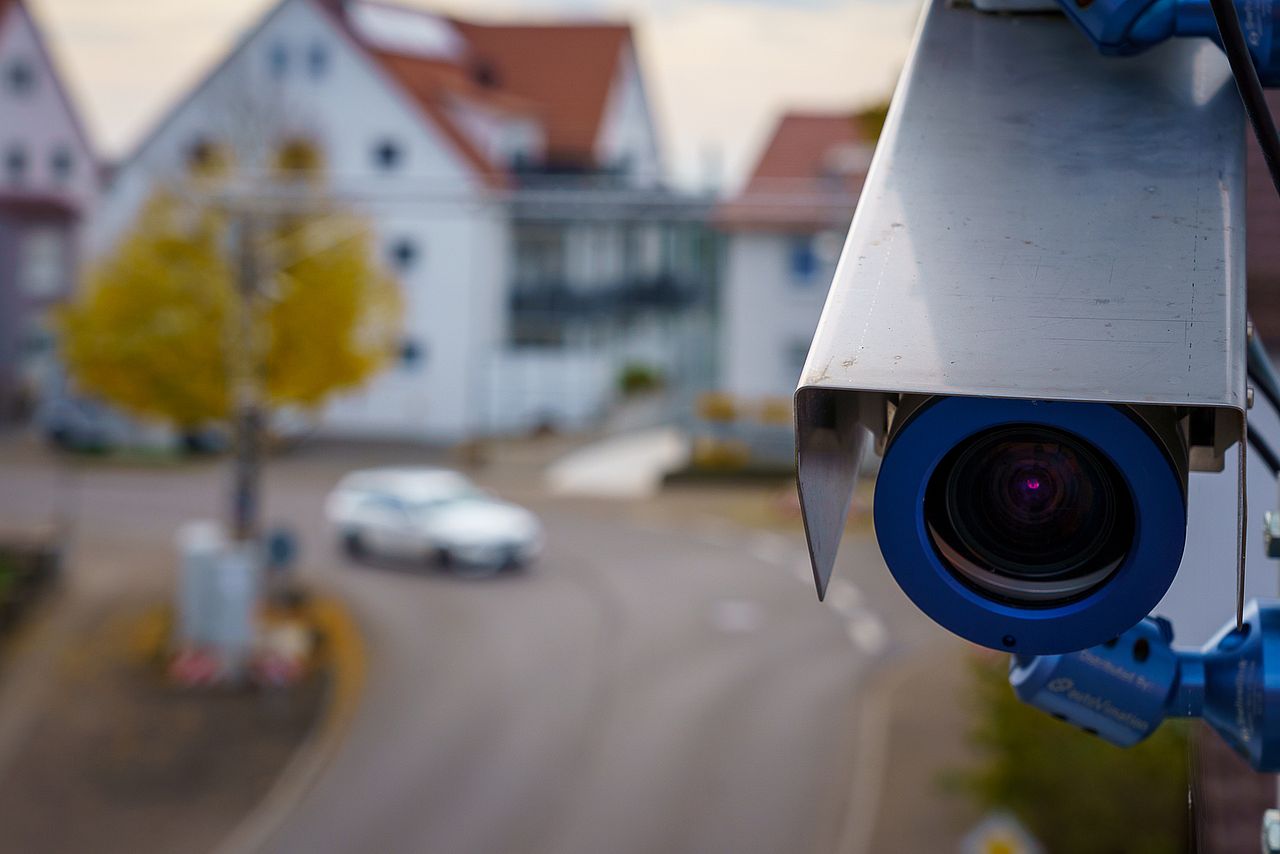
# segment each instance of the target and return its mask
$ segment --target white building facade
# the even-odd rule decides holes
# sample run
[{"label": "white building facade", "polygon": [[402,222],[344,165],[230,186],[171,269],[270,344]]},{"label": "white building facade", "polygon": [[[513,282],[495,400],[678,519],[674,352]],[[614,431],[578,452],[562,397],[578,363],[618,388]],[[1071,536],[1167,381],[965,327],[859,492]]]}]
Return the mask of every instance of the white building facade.
[{"label": "white building facade", "polygon": [[863,135],[857,115],[792,113],[781,118],[744,190],[720,209],[718,220],[728,235],[727,261],[720,297],[720,389],[744,409],[768,403],[785,404],[794,393],[821,313],[873,148]]},{"label": "white building facade", "polygon": [[[618,368],[636,346],[666,358],[674,328],[656,312],[640,312],[620,335],[600,333],[609,323],[579,323],[583,308],[564,295],[611,288],[643,264],[640,243],[655,242],[658,274],[669,276],[675,252],[666,222],[642,223],[605,211],[607,200],[662,197],[657,140],[629,27],[601,25],[485,26],[381,3],[332,0],[283,0],[240,40],[222,63],[164,117],[121,165],[95,222],[93,251],[108,252],[155,189],[183,178],[208,151],[233,151],[238,164],[252,166],[254,139],[304,140],[318,152],[328,190],[351,203],[372,225],[381,261],[401,284],[404,307],[403,339],[396,363],[360,390],[331,401],[320,418],[321,431],[344,436],[448,441],[539,426],[577,427],[598,417],[614,396]],[[539,338],[537,312],[549,305],[559,311]],[[656,324],[660,331],[651,343],[645,330]]]},{"label": "white building facade", "polygon": [[0,421],[25,416],[55,372],[54,345],[47,313],[72,293],[86,218],[94,205],[98,190],[98,167],[90,144],[43,40],[37,23],[22,0],[0,0]]}]

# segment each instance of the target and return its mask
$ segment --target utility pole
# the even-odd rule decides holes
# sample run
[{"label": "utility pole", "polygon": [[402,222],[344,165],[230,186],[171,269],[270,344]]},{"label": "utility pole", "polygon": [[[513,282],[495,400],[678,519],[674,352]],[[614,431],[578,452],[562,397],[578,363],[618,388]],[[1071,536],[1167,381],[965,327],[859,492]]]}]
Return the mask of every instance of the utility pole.
[{"label": "utility pole", "polygon": [[234,460],[232,494],[232,531],[234,539],[241,543],[255,541],[260,533],[259,515],[262,412],[259,377],[261,355],[258,339],[258,304],[261,296],[259,259],[255,244],[255,222],[250,210],[233,208],[231,212],[232,247],[235,255],[237,279],[234,330],[230,350],[234,420]]}]

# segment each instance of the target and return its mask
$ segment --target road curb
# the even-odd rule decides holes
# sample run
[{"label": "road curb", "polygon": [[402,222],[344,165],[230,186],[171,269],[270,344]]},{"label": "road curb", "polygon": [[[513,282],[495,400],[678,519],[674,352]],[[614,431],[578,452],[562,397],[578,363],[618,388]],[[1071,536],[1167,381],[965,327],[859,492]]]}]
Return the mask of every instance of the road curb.
[{"label": "road curb", "polygon": [[367,665],[364,639],[356,621],[340,600],[330,595],[316,594],[307,607],[317,626],[323,631],[331,662],[332,674],[326,693],[324,717],[296,750],[276,781],[261,801],[214,850],[214,854],[244,854],[266,850],[268,844],[293,809],[313,786],[344,740],[357,711],[366,679]]},{"label": "road curb", "polygon": [[888,657],[881,660],[864,685],[869,695],[862,703],[855,742],[858,747],[858,758],[853,782],[850,807],[847,814],[837,850],[849,854],[866,854],[870,852],[879,816],[880,799],[888,768],[888,752],[893,710],[898,693],[932,664],[939,652],[936,648],[925,648],[908,654],[905,658]]}]

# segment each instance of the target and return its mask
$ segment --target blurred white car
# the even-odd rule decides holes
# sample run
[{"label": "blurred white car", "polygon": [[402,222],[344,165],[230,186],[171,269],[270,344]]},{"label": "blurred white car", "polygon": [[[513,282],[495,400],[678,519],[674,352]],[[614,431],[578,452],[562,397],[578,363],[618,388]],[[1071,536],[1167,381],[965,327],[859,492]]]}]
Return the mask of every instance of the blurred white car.
[{"label": "blurred white car", "polygon": [[476,487],[463,474],[443,469],[411,468],[389,468],[358,471],[346,475],[328,497],[326,512],[346,552],[353,557],[375,557],[417,561],[434,561],[455,570],[476,574],[486,574],[527,565],[541,553],[544,532],[539,521],[529,510],[501,501]]}]

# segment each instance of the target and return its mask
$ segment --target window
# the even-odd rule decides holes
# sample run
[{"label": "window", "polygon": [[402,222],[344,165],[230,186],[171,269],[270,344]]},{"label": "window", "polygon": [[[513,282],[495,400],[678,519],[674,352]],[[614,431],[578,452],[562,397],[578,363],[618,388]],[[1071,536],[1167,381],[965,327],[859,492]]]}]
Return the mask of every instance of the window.
[{"label": "window", "polygon": [[401,366],[407,370],[413,370],[417,369],[425,358],[424,349],[415,339],[404,339],[400,346],[399,358]]},{"label": "window", "polygon": [[413,241],[407,238],[402,238],[395,241],[392,245],[390,252],[393,265],[396,269],[403,272],[412,268],[418,256],[418,247]]},{"label": "window", "polygon": [[514,230],[514,256],[513,271],[516,289],[524,291],[564,284],[566,261],[565,232],[560,225],[537,223],[519,223]]},{"label": "window", "polygon": [[20,183],[26,179],[28,168],[28,158],[26,150],[21,144],[14,143],[8,147],[5,153],[4,162],[5,175],[11,183]]},{"label": "window", "polygon": [[24,95],[32,91],[35,85],[35,72],[30,63],[19,58],[10,63],[5,70],[4,75],[5,84],[10,91],[16,94]]},{"label": "window", "polygon": [[52,332],[47,325],[37,319],[33,319],[27,328],[22,348],[23,355],[28,358],[40,358],[51,354],[55,351],[56,341]]},{"label": "window", "polygon": [[66,285],[65,245],[64,232],[55,226],[41,226],[30,229],[23,237],[20,252],[19,281],[22,292],[31,298],[44,299],[59,295]]},{"label": "window", "polygon": [[275,43],[270,48],[268,54],[268,66],[272,78],[278,80],[283,78],[288,71],[289,59],[289,54],[287,49],[283,43]]},{"label": "window", "polygon": [[327,46],[317,41],[309,47],[307,54],[307,66],[311,77],[318,80],[327,75],[330,63],[330,56]]},{"label": "window", "polygon": [[484,61],[480,61],[473,67],[473,78],[477,84],[484,88],[496,88],[500,85],[501,79],[496,67],[492,63]]},{"label": "window", "polygon": [[307,139],[300,138],[286,139],[276,154],[276,167],[279,171],[299,176],[316,174],[323,170],[324,158],[318,147]]},{"label": "window", "polygon": [[805,286],[812,284],[815,280],[820,266],[814,238],[810,234],[791,238],[789,250],[789,265],[793,284]]},{"label": "window", "polygon": [[189,146],[186,153],[186,159],[188,168],[193,175],[205,177],[216,177],[224,174],[229,170],[231,163],[231,156],[226,147],[206,138],[201,137],[194,140]]},{"label": "window", "polygon": [[391,171],[399,167],[403,158],[402,149],[393,139],[382,139],[374,146],[373,155],[375,166],[384,171]]},{"label": "window", "polygon": [[50,155],[50,169],[56,181],[65,182],[71,175],[73,170],[74,162],[71,150],[66,145],[58,145]]}]

